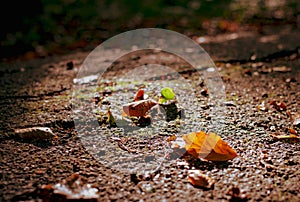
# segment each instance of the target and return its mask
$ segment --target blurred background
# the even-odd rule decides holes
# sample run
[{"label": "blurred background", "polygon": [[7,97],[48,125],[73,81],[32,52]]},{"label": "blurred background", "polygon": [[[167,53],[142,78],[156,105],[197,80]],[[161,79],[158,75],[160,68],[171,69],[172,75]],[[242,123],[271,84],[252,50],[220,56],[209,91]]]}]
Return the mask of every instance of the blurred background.
[{"label": "blurred background", "polygon": [[299,0],[189,0],[145,0],[141,1],[127,0],[33,0],[21,1],[11,0],[1,4],[0,20],[1,24],[0,40],[1,44],[0,55],[1,59],[16,58],[30,59],[37,57],[45,57],[50,55],[65,54],[74,51],[87,51],[92,49],[107,39],[122,32],[138,28],[153,27],[163,28],[177,31],[188,36],[213,35],[224,33],[237,32],[241,30],[250,30],[258,32],[263,32],[262,26],[273,25],[288,24],[298,29],[300,26],[300,12]]}]

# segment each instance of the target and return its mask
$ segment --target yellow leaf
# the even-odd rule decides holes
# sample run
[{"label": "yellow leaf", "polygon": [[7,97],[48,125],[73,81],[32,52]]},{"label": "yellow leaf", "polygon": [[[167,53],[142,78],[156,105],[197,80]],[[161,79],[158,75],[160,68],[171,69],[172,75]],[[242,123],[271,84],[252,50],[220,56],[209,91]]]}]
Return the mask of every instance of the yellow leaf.
[{"label": "yellow leaf", "polygon": [[193,132],[189,134],[185,135],[184,133],[183,138],[186,144],[185,147],[186,151],[191,155],[197,158],[201,158],[212,161],[223,161],[230,160],[238,156],[235,150],[230,147],[226,142],[221,139],[221,137],[213,133],[206,134],[205,132],[201,131],[199,132]]}]

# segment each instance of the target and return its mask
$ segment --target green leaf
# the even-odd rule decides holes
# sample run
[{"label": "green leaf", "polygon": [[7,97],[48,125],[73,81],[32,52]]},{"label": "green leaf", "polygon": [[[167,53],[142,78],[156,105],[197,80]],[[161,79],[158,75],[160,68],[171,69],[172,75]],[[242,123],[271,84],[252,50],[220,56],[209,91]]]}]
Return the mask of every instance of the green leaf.
[{"label": "green leaf", "polygon": [[166,99],[167,100],[171,100],[175,98],[175,94],[171,88],[167,87],[166,87],[162,89],[161,92],[162,97]]}]

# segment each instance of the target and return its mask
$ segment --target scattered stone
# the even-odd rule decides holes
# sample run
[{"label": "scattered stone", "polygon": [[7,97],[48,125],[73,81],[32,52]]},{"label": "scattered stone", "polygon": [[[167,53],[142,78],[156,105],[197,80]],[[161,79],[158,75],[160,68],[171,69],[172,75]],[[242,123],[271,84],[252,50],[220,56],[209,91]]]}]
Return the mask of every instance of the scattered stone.
[{"label": "scattered stone", "polygon": [[66,63],[67,69],[68,70],[72,70],[74,66],[74,65],[73,61],[70,61]]},{"label": "scattered stone", "polygon": [[188,173],[188,179],[191,184],[196,187],[206,188],[208,189],[212,188],[215,182],[215,181],[202,173],[201,172],[200,170],[189,170]]},{"label": "scattered stone", "polygon": [[44,185],[42,186],[39,194],[43,201],[52,201],[55,199],[60,199],[57,201],[97,201],[97,198],[99,198],[98,189],[93,187],[92,186],[91,184],[87,184],[86,182],[87,180],[79,175],[75,173],[61,182],[54,185]]},{"label": "scattered stone", "polygon": [[244,190],[241,190],[237,187],[234,186],[230,188],[228,192],[228,193],[231,197],[229,201],[246,201],[248,200],[248,196]]},{"label": "scattered stone", "polygon": [[201,95],[202,95],[206,97],[209,95],[208,92],[208,90],[207,89],[203,89],[200,91]]},{"label": "scattered stone", "polygon": [[235,103],[234,103],[231,101],[226,101],[222,103],[224,104],[223,105],[227,106],[231,106],[236,107]]},{"label": "scattered stone", "polygon": [[268,111],[268,107],[266,106],[264,100],[260,105],[259,104],[257,108],[262,111]]},{"label": "scattered stone", "polygon": [[291,72],[291,68],[289,68],[285,66],[282,66],[278,67],[273,67],[272,69],[274,72],[278,72],[282,73]]},{"label": "scattered stone", "polygon": [[300,118],[296,118],[293,122],[293,125],[297,127],[300,127]]}]

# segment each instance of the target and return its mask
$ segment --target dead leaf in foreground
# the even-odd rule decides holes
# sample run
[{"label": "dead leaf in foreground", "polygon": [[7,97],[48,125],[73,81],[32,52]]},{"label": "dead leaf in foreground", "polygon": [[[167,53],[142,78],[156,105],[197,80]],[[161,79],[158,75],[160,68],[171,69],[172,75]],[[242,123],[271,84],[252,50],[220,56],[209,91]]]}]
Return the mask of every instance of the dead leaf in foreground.
[{"label": "dead leaf in foreground", "polygon": [[129,103],[125,105],[123,105],[123,115],[124,117],[124,113],[129,116],[134,116],[138,117],[145,116],[148,111],[154,106],[158,104],[153,100],[151,99],[147,99],[149,100],[142,100]]},{"label": "dead leaf in foreground", "polygon": [[238,156],[238,155],[235,150],[230,147],[226,142],[221,139],[221,137],[213,133],[206,134],[205,132],[201,131],[199,132],[193,132],[189,134],[185,135],[183,135],[183,138],[186,144],[185,147],[186,151],[191,155],[197,158],[201,158],[212,161],[223,161],[230,160]]},{"label": "dead leaf in foreground", "polygon": [[205,188],[207,188],[209,189],[214,185],[215,181],[202,173],[201,172],[200,170],[189,170],[188,173],[188,179],[190,183],[194,186]]}]

